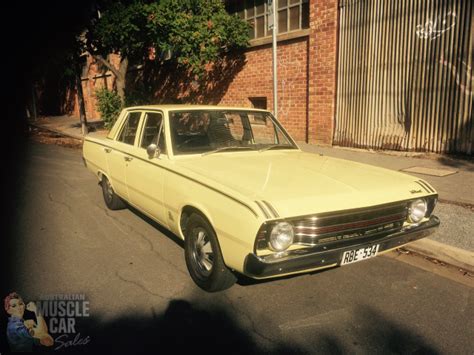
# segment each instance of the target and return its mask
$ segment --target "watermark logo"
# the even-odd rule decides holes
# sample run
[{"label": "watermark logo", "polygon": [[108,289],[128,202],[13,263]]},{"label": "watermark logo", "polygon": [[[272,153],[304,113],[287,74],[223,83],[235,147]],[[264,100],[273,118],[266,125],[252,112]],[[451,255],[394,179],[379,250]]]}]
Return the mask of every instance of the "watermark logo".
[{"label": "watermark logo", "polygon": [[78,318],[86,318],[90,316],[89,309],[89,303],[84,294],[55,294],[41,297],[41,300],[36,303],[38,310],[44,317],[48,319],[49,331],[54,338],[56,350],[73,346],[80,346],[87,345],[91,340],[89,336],[82,336],[80,332],[77,328],[77,324]]},{"label": "watermark logo", "polygon": [[6,312],[9,316],[7,328],[7,338],[10,346],[10,350],[14,352],[21,351],[26,351],[41,350],[41,347],[48,347],[57,350],[75,347],[84,346],[91,342],[91,337],[82,335],[78,327],[78,320],[89,317],[90,305],[84,294],[58,294],[42,296],[37,300],[25,304],[22,297],[14,291],[4,298],[4,307]]}]

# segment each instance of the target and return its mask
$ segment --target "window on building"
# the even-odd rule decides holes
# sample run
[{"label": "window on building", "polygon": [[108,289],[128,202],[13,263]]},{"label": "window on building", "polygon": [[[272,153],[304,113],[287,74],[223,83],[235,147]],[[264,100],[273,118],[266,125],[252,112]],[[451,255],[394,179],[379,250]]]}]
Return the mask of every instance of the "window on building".
[{"label": "window on building", "polygon": [[[245,20],[251,25],[250,34],[250,39],[260,38],[270,36],[271,32],[268,28],[268,17],[269,17],[267,0],[228,0],[227,7],[229,13],[238,15],[241,19]],[[309,0],[273,0],[276,2],[278,11],[278,34],[309,28]]]},{"label": "window on building", "polygon": [[251,103],[253,108],[262,109],[267,109],[267,98],[265,97],[249,97],[249,99]]}]

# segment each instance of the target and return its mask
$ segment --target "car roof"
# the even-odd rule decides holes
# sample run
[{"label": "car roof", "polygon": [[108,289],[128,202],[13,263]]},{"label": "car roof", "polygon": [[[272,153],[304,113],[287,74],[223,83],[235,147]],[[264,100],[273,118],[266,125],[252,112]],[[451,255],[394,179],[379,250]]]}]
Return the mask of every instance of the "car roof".
[{"label": "car roof", "polygon": [[165,111],[180,110],[234,110],[253,111],[257,111],[268,112],[268,110],[265,110],[247,107],[226,106],[214,105],[200,105],[178,104],[165,104],[161,105],[145,105],[126,107],[125,110],[161,110]]}]

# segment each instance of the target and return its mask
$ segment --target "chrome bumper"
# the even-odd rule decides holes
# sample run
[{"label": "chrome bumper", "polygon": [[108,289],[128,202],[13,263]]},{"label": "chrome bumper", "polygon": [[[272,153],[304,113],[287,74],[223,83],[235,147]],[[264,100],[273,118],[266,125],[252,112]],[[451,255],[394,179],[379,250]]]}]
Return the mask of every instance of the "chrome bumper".
[{"label": "chrome bumper", "polygon": [[360,240],[356,243],[349,241],[343,245],[330,249],[326,249],[329,247],[319,245],[314,247],[307,248],[286,252],[279,255],[272,254],[267,256],[261,257],[251,254],[247,255],[244,264],[244,271],[245,275],[256,278],[262,278],[297,272],[325,267],[341,263],[342,257],[345,251],[367,247],[375,244],[379,244],[379,253],[388,250],[396,248],[408,243],[425,237],[433,233],[438,227],[440,223],[439,219],[435,216],[431,216],[429,220],[418,226],[403,230],[399,232],[388,235],[382,238],[374,239],[369,238]]}]

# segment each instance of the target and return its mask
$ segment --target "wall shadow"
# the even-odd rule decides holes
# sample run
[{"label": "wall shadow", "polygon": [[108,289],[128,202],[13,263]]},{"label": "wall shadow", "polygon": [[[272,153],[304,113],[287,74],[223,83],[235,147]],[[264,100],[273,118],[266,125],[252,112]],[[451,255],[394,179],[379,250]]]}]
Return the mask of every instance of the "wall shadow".
[{"label": "wall shadow", "polygon": [[452,155],[450,156],[442,156],[437,158],[437,161],[442,164],[448,167],[455,168],[457,168],[465,170],[472,172],[474,172],[474,156],[462,155]]},{"label": "wall shadow", "polygon": [[422,336],[408,327],[402,325],[368,305],[357,305],[356,318],[360,324],[353,324],[352,326],[360,326],[361,330],[358,336],[359,340],[352,344],[356,348],[365,347],[364,342],[370,345],[374,352],[384,354],[390,353],[393,354],[439,354],[440,352],[424,340]]},{"label": "wall shadow", "polygon": [[157,62],[146,62],[142,70],[131,70],[127,75],[127,93],[131,96],[138,92],[139,98],[154,104],[174,104],[179,103],[202,104],[217,104],[221,101],[233,79],[243,68],[246,62],[245,55],[240,52],[234,52],[228,54],[212,65],[208,67],[205,74],[200,78],[193,75],[184,68],[177,66],[173,61]]}]

